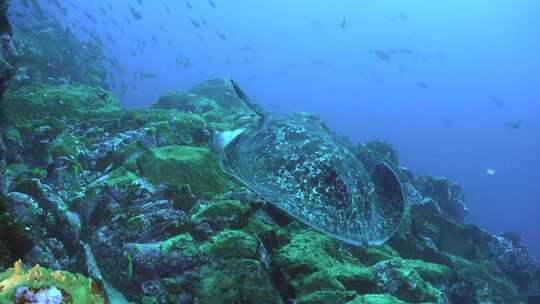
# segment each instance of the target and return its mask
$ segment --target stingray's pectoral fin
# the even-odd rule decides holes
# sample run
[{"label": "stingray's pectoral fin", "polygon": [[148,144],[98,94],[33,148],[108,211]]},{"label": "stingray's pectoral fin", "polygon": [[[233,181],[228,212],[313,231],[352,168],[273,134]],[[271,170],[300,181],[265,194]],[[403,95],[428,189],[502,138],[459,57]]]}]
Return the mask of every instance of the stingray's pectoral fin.
[{"label": "stingray's pectoral fin", "polygon": [[374,168],[371,174],[372,181],[374,182],[375,186],[377,200],[375,208],[378,212],[379,216],[377,225],[380,229],[377,238],[369,241],[370,244],[382,244],[392,236],[398,229],[405,210],[405,198],[401,183],[395,171],[385,162],[379,162]]},{"label": "stingray's pectoral fin", "polygon": [[230,131],[228,131],[218,132],[213,135],[213,139],[211,143],[211,146],[212,150],[218,154],[221,154],[227,145],[233,141],[235,139],[241,134],[245,132],[245,128],[241,128]]}]

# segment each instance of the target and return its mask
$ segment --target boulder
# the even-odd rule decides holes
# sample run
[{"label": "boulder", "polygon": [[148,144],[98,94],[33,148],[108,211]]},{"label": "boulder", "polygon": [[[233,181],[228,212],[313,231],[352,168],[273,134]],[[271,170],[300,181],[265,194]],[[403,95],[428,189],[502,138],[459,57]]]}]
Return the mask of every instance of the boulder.
[{"label": "boulder", "polygon": [[220,170],[216,155],[207,148],[201,148],[186,146],[167,146],[165,147],[152,149],[146,152],[138,159],[137,163],[143,175],[147,177],[150,181],[157,184],[162,183],[167,183],[176,186],[188,184],[195,195],[202,195],[207,196],[223,192],[226,188],[227,178]]}]

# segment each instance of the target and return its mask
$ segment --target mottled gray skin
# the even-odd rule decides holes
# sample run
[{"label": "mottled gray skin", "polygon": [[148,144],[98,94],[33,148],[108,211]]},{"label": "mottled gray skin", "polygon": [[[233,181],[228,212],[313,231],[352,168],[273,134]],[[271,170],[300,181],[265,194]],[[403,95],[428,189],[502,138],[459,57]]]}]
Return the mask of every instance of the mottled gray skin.
[{"label": "mottled gray skin", "polygon": [[8,82],[15,73],[16,71],[15,56],[16,58],[16,51],[12,41],[12,33],[11,26],[7,17],[6,12],[10,2],[9,0],[0,0],[0,98],[7,87]]},{"label": "mottled gray skin", "polygon": [[400,182],[388,165],[381,163],[376,166],[372,175],[368,174],[351,150],[316,117],[309,114],[295,114],[288,116],[276,116],[270,115],[260,108],[250,103],[238,88],[239,95],[263,118],[258,128],[239,135],[225,147],[220,159],[223,171],[240,181],[269,202],[300,221],[331,236],[351,244],[382,244],[397,230],[404,211],[404,199]]}]

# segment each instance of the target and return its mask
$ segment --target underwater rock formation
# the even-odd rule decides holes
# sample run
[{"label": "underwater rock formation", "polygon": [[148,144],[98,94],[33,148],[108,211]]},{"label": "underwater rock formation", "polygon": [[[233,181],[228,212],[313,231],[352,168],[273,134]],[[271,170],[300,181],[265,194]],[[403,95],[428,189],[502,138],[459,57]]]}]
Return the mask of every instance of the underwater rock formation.
[{"label": "underwater rock formation", "polygon": [[[1,154],[5,164],[0,239],[3,269],[20,257],[28,267],[37,264],[54,269],[85,273],[101,284],[108,284],[119,290],[130,300],[145,303],[286,303],[375,303],[379,301],[411,303],[419,302],[456,303],[509,303],[522,301],[532,303],[538,299],[539,267],[519,237],[511,234],[496,236],[464,221],[463,194],[459,186],[442,178],[418,177],[399,165],[396,151],[386,143],[369,142],[354,151],[367,169],[384,159],[398,172],[407,196],[407,209],[398,231],[385,245],[355,247],[331,238],[279,213],[270,213],[257,196],[218,171],[217,157],[209,148],[212,139],[199,134],[238,127],[234,119],[238,114],[199,90],[198,95],[176,92],[174,96],[188,96],[195,109],[209,103],[214,104],[212,115],[182,110],[187,104],[161,101],[146,110],[123,110],[111,94],[98,88],[82,85],[33,85],[6,92],[4,99],[9,114],[3,124]],[[202,85],[215,91],[222,89],[227,96],[225,81],[212,81]],[[251,114],[244,124],[254,124],[255,116]],[[238,106],[240,112],[249,110]]]},{"label": "underwater rock formation", "polygon": [[17,52],[13,43],[12,38],[12,28],[9,20],[7,16],[6,17],[7,10],[10,4],[10,0],[0,0],[0,97],[1,97],[6,88],[9,81],[16,72],[16,58]]},{"label": "underwater rock formation", "polygon": [[[466,211],[463,192],[457,184],[440,177],[418,176],[400,165],[397,151],[387,143],[373,141],[354,146],[354,154],[368,172],[384,160],[400,177],[407,200],[405,214],[396,233],[385,244],[378,246],[352,246],[321,233],[268,206],[257,195],[220,172],[217,155],[210,149],[214,132],[257,126],[258,116],[242,103],[228,79],[217,79],[202,83],[188,92],[170,92],[146,109],[124,109],[112,94],[94,85],[67,82],[25,83],[6,92],[2,101],[7,111],[0,127],[0,300],[21,297],[43,295],[58,299],[58,291],[81,301],[73,303],[102,303],[101,290],[105,290],[111,298],[120,292],[130,301],[137,303],[321,303],[342,304],[377,303],[534,303],[540,302],[540,265],[529,253],[523,241],[515,234],[494,235],[465,221]],[[28,275],[40,279],[29,282]],[[83,273],[87,278],[69,273]]]}]

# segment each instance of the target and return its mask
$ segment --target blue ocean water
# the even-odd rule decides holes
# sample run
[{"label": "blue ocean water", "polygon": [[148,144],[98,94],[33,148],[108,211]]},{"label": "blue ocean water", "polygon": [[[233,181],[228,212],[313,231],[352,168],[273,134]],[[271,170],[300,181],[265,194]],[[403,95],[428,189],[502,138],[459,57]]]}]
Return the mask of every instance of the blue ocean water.
[{"label": "blue ocean water", "polygon": [[[416,173],[447,177],[463,185],[470,214],[469,220],[495,233],[515,231],[523,236],[534,254],[540,257],[540,136],[540,2],[534,0],[420,1],[309,1],[195,0],[187,1],[165,0],[85,1],[67,0],[60,3],[67,13],[63,14],[54,1],[42,3],[42,8],[85,40],[94,35],[102,41],[107,56],[118,61],[125,71],[111,67],[111,78],[118,86],[113,90],[129,106],[147,106],[168,90],[184,90],[208,78],[230,76],[258,103],[275,112],[307,111],[321,116],[331,128],[355,142],[378,139],[392,143],[399,152],[401,164]],[[12,12],[24,12],[28,9],[18,2],[13,4]],[[15,15],[12,22],[34,22]]]}]

